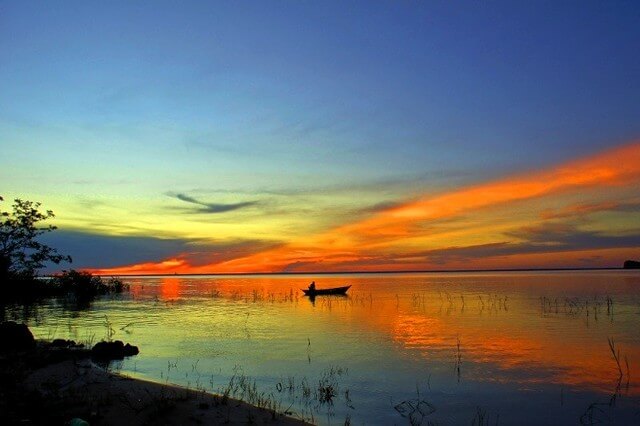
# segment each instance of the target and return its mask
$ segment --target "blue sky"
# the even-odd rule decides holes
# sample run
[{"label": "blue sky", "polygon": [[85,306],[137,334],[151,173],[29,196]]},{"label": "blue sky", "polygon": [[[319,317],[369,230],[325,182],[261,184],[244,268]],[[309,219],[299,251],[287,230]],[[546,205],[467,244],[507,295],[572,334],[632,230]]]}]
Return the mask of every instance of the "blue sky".
[{"label": "blue sky", "polygon": [[[0,8],[0,188],[7,199],[16,196],[42,200],[69,219],[68,227],[92,230],[80,206],[100,201],[115,206],[137,201],[154,211],[164,202],[176,201],[170,194],[183,193],[211,203],[240,203],[267,199],[269,194],[307,194],[306,200],[274,202],[288,207],[305,203],[316,211],[361,209],[528,170],[545,167],[632,141],[640,136],[640,7],[637,2],[154,2],[39,2],[1,1]],[[118,233],[114,225],[98,233]]]}]

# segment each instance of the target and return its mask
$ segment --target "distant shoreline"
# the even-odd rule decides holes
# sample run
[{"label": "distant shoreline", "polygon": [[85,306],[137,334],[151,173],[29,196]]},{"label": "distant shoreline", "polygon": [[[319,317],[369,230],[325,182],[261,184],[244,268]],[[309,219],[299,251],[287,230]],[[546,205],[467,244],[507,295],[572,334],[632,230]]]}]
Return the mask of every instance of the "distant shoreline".
[{"label": "distant shoreline", "polygon": [[394,274],[427,274],[450,273],[480,273],[503,272],[551,272],[574,271],[632,271],[635,269],[626,269],[622,267],[604,267],[600,268],[524,268],[502,269],[458,269],[394,271],[334,271],[330,272],[324,271],[298,272],[255,272],[251,273],[245,272],[215,273],[180,273],[148,274],[93,274],[100,276],[139,277],[170,277],[193,276],[261,276],[284,275],[362,275],[385,274],[389,275]]}]

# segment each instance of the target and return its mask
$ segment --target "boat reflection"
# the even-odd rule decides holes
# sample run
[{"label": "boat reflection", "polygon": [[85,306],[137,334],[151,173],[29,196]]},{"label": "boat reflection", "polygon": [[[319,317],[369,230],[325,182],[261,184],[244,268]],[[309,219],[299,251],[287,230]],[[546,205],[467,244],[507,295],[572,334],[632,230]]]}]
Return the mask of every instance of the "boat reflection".
[{"label": "boat reflection", "polygon": [[344,294],[312,294],[306,295],[307,299],[311,302],[312,306],[316,307],[315,306],[316,298],[319,297],[323,299],[328,301],[328,303],[331,303],[331,300],[348,300],[349,296],[348,295],[343,293]]}]

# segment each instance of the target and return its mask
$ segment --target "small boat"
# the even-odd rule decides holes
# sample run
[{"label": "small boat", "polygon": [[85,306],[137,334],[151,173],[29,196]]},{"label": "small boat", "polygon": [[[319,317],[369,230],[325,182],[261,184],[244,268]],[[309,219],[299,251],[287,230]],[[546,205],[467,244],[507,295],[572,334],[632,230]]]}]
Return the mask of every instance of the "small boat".
[{"label": "small boat", "polygon": [[351,286],[352,285],[341,287],[322,289],[317,289],[313,290],[305,289],[301,289],[305,294],[306,296],[329,295],[344,295]]}]

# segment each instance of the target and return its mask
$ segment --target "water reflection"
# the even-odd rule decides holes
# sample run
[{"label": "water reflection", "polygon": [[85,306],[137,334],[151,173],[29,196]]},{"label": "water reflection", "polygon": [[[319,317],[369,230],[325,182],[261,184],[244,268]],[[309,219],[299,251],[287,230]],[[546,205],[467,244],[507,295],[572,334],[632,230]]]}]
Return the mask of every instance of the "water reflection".
[{"label": "water reflection", "polygon": [[320,298],[320,300],[323,300],[328,303],[331,304],[333,300],[339,301],[340,300],[348,300],[349,296],[346,294],[319,295],[318,295],[313,294],[309,295],[304,296],[315,308],[316,298]]},{"label": "water reflection", "polygon": [[166,300],[170,300],[179,299],[180,295],[181,280],[173,278],[162,278],[160,284],[160,291],[162,299]]},{"label": "water reflection", "polygon": [[[342,390],[331,409],[334,420],[323,418],[299,397],[291,397],[292,409],[323,424],[349,415],[351,420],[369,423],[397,423],[402,420],[394,406],[403,401],[426,399],[437,409],[423,420],[443,422],[468,422],[478,414],[478,406],[507,423],[574,422],[603,414],[599,404],[615,405],[617,419],[636,419],[640,387],[629,372],[640,365],[640,331],[636,325],[640,308],[640,274],[621,272],[385,275],[194,277],[137,278],[132,281],[130,298],[97,302],[91,310],[74,319],[56,306],[43,306],[42,321],[34,326],[38,335],[46,337],[54,328],[56,336],[73,338],[73,333],[92,333],[100,340],[106,316],[119,337],[141,346],[141,355],[122,364],[125,371],[157,380],[193,383],[191,365],[198,364],[198,375],[211,377],[209,390],[217,391],[240,368],[266,390],[280,395],[275,386],[289,380],[317,383],[329,369],[339,367],[350,373],[339,376]],[[301,291],[314,278],[319,288],[352,285],[348,296],[304,297]],[[611,337],[615,343],[613,354],[608,343]],[[166,372],[167,363],[179,365]],[[620,369],[613,355],[619,353]]]}]

